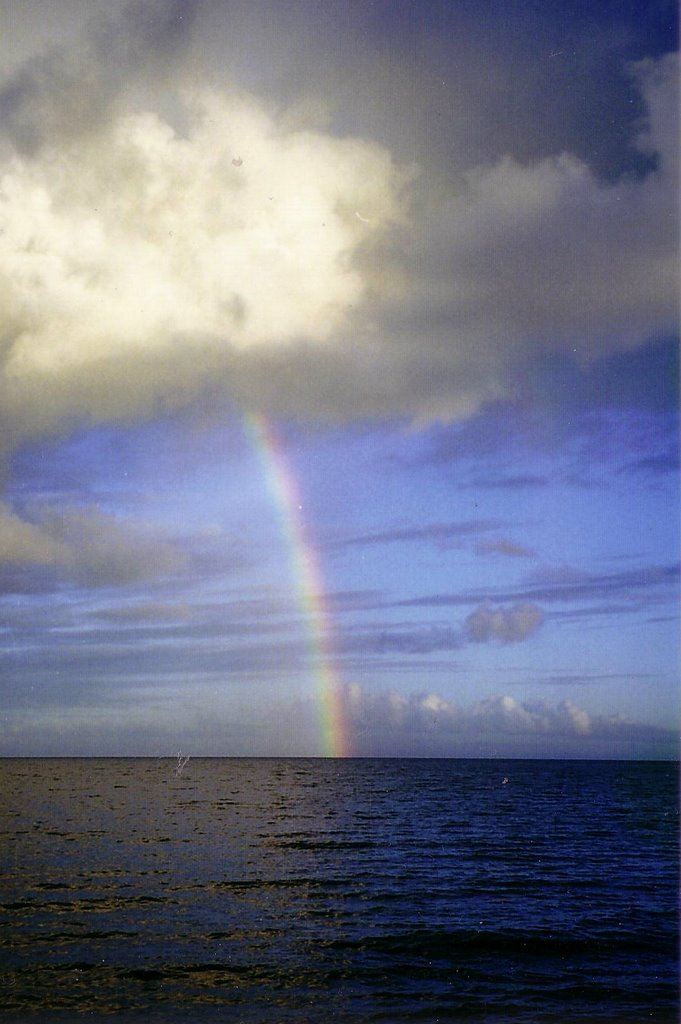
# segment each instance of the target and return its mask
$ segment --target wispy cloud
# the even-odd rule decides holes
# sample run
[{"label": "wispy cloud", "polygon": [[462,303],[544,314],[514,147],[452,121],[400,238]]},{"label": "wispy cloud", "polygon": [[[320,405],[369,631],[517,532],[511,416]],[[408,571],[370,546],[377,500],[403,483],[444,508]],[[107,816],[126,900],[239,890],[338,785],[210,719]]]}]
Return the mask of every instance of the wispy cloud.
[{"label": "wispy cloud", "polygon": [[680,455],[678,446],[671,450],[657,455],[642,456],[627,463],[618,470],[623,474],[631,473],[643,475],[657,476],[680,471]]},{"label": "wispy cloud", "polygon": [[467,486],[473,486],[477,489],[521,490],[546,487],[549,483],[548,477],[538,474],[518,474],[513,476],[485,477],[479,477],[467,482]]},{"label": "wispy cloud", "polygon": [[99,609],[93,612],[93,617],[100,620],[122,624],[134,624],[152,622],[187,622],[191,620],[194,614],[192,607],[184,602],[179,604],[154,601],[143,601],[124,605],[104,608]]},{"label": "wispy cloud", "polygon": [[504,603],[526,601],[544,603],[563,603],[583,602],[629,594],[644,594],[655,589],[672,587],[679,578],[679,563],[674,564],[649,566],[612,573],[597,574],[571,571],[558,578],[554,572],[547,573],[548,580],[544,582],[541,573],[537,573],[521,587],[511,589],[495,588],[488,591],[475,590],[427,595],[398,601],[395,606],[434,607],[460,606],[493,600]]},{"label": "wispy cloud", "polygon": [[514,558],[528,559],[536,557],[536,553],[533,549],[509,540],[500,540],[496,541],[489,541],[481,543],[476,546],[476,553],[483,555],[493,555],[498,554]]},{"label": "wispy cloud", "polygon": [[440,548],[454,547],[469,539],[496,529],[503,524],[500,520],[482,518],[474,520],[464,520],[445,523],[433,523],[422,526],[407,526],[354,535],[328,542],[327,548],[344,548],[390,544],[400,544],[416,542],[425,542]]},{"label": "wispy cloud", "polygon": [[362,626],[344,631],[336,643],[336,651],[344,656],[362,654],[366,656],[377,656],[401,654],[409,657],[427,655],[438,652],[458,650],[465,643],[465,638],[460,629],[440,625],[416,626],[412,624],[392,625],[374,625]]},{"label": "wispy cloud", "polygon": [[580,686],[613,682],[637,682],[641,680],[646,681],[656,678],[650,673],[627,672],[625,676],[621,673],[598,673],[588,672],[580,673],[562,672],[543,677],[538,680],[542,685],[557,686]]}]

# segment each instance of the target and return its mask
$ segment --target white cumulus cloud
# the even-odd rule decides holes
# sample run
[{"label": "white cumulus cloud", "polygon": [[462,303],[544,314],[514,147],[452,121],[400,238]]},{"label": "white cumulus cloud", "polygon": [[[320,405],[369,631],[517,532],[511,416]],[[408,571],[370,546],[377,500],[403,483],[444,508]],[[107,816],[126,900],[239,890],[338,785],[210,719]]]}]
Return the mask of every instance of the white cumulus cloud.
[{"label": "white cumulus cloud", "polygon": [[439,756],[527,755],[552,756],[622,756],[622,751],[653,751],[658,743],[673,749],[677,739],[675,733],[616,715],[591,714],[567,698],[556,705],[542,700],[519,700],[509,695],[490,695],[465,707],[434,693],[401,694],[395,691],[370,692],[355,683],[346,687],[341,694],[351,746],[359,754],[433,754]]},{"label": "white cumulus cloud", "polygon": [[76,140],[58,137],[32,155],[14,153],[0,170],[0,295],[4,324],[0,353],[0,396],[7,437],[19,439],[54,430],[70,418],[123,419],[183,404],[221,377],[229,388],[228,356],[300,343],[322,345],[345,324],[369,293],[371,274],[358,256],[379,229],[400,216],[399,192],[404,181],[385,149],[366,141],[284,129],[253,98],[202,91],[186,97],[186,129],[180,134],[154,112],[122,114]]},{"label": "white cumulus cloud", "polygon": [[[638,138],[639,149],[659,154],[658,168],[644,177],[602,182],[583,160],[565,151],[524,163],[509,155],[472,167],[429,196],[379,143],[304,127],[234,88],[196,86],[172,96],[172,116],[153,103],[132,105],[116,76],[73,134],[55,121],[49,82],[59,83],[60,104],[67,110],[79,77],[54,58],[25,71],[1,94],[11,107],[13,139],[21,139],[22,117],[39,143],[4,149],[0,170],[0,311],[0,424],[5,447],[85,421],[125,420],[187,405],[208,387],[232,393],[244,405],[306,417],[405,416],[419,420],[466,415],[486,400],[511,393],[518,370],[541,353],[560,350],[583,362],[614,350],[636,346],[677,326],[677,56],[670,55],[632,68],[649,112]],[[173,6],[168,26],[173,39],[179,13]],[[87,48],[88,76],[97,75]],[[102,55],[102,76],[111,73]]]}]

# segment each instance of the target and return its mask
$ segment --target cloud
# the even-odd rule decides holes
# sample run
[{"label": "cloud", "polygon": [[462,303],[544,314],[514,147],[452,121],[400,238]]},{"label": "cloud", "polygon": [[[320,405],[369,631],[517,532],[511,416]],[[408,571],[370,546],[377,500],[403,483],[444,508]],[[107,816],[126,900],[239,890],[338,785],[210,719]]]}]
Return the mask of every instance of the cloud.
[{"label": "cloud", "polygon": [[194,610],[187,603],[175,603],[156,601],[145,601],[97,610],[94,614],[95,618],[117,624],[132,625],[150,623],[182,623],[189,622],[194,616]]},{"label": "cloud", "polygon": [[675,584],[679,577],[679,564],[643,566],[612,573],[596,574],[575,570],[568,566],[546,567],[535,571],[530,578],[528,588],[528,595],[535,599],[549,602],[556,601],[578,601],[602,599],[619,595],[623,596],[642,591]]},{"label": "cloud", "polygon": [[66,545],[70,555],[65,566],[79,579],[89,585],[120,585],[158,578],[179,572],[185,566],[185,557],[179,550],[138,525],[117,520],[96,509],[71,509],[46,519],[45,528],[61,543]]},{"label": "cloud", "polygon": [[678,473],[680,466],[679,453],[676,446],[666,452],[649,456],[645,456],[631,461],[620,468],[619,473],[632,473],[644,475],[658,476],[670,473]]},{"label": "cloud", "polygon": [[[95,20],[79,42],[30,59],[0,87],[4,140],[0,152],[0,310],[0,457],[7,457],[25,441],[103,422],[130,423],[212,398],[301,418],[344,420],[357,416],[429,419],[467,417],[487,402],[522,391],[523,371],[549,357],[588,367],[594,359],[642,345],[655,333],[677,330],[676,146],[677,84],[675,55],[640,62],[627,71],[647,116],[631,141],[653,169],[641,176],[599,178],[583,157],[567,151],[458,149],[453,172],[430,134],[418,152],[421,168],[399,166],[378,123],[392,99],[382,91],[375,123],[356,112],[312,129],[307,111],[325,102],[310,94],[295,113],[236,88],[213,69],[186,61],[192,33],[208,7],[179,0],[128,3],[119,20]],[[58,538],[14,517],[3,524],[4,541],[32,565],[68,562]],[[412,65],[400,74],[422,103],[436,80]],[[531,474],[498,478],[497,487],[541,485],[546,478]],[[435,526],[430,539],[444,546],[457,542],[456,527]],[[375,82],[381,65],[367,59],[365,81]],[[353,122],[382,142],[352,134]],[[347,543],[389,542],[384,538],[359,537]]]},{"label": "cloud", "polygon": [[109,17],[90,18],[76,47],[56,46],[24,63],[0,88],[0,120],[3,132],[21,152],[31,154],[53,142],[76,138],[96,127],[109,115],[123,94],[142,79],[163,78],[178,68],[176,59],[188,41],[194,21],[196,4],[193,0],[130,0],[116,19]]},{"label": "cloud", "polygon": [[427,625],[414,625],[410,623],[401,623],[386,625],[367,623],[346,630],[335,642],[336,652],[345,655],[361,654],[367,657],[398,653],[409,656],[428,655],[438,652],[459,650],[467,643],[487,643],[493,641],[503,644],[523,642],[533,636],[541,627],[545,618],[543,610],[536,605],[525,602],[516,604],[508,608],[494,607],[487,603],[481,605],[467,616],[462,627],[437,624]]},{"label": "cloud", "polygon": [[629,684],[634,679],[647,681],[655,677],[650,673],[627,673],[625,677],[620,673],[585,673],[575,674],[567,672],[559,672],[541,679],[542,683],[553,686],[579,686],[613,680],[621,682],[626,680]]},{"label": "cloud", "polygon": [[[636,469],[637,460],[656,459],[656,468],[666,468],[678,451],[679,428],[678,339],[598,360],[588,367],[578,367],[572,359],[539,360],[526,368],[527,374],[521,399],[488,404],[465,421],[448,424],[423,432],[421,448],[415,455],[404,456],[401,463],[408,468],[430,466],[441,472],[455,472],[461,486],[513,492],[531,491],[579,475],[581,480],[592,478],[601,484],[614,482],[617,473]],[[509,472],[509,466],[519,462],[527,464],[527,472]]]},{"label": "cloud", "polygon": [[482,543],[476,546],[476,552],[481,555],[490,554],[499,554],[515,558],[531,558],[536,557],[536,552],[529,548],[512,541],[502,540]]},{"label": "cloud", "polygon": [[[673,54],[656,63],[649,62],[635,69],[648,101],[649,130],[639,137],[639,146],[659,152],[659,169],[643,178],[605,184],[596,179],[587,164],[566,152],[523,165],[509,156],[466,172],[458,193],[434,207],[413,234],[411,257],[415,286],[408,300],[388,314],[394,349],[404,358],[405,401],[422,401],[421,416],[451,418],[473,411],[479,404],[513,393],[520,368],[547,353],[570,353],[583,365],[605,354],[642,345],[655,333],[673,332],[678,328],[676,207],[677,160],[672,103],[677,102],[677,57]],[[418,356],[426,340],[431,369],[427,376]]]},{"label": "cloud", "polygon": [[496,529],[501,523],[497,520],[483,518],[475,520],[465,520],[427,524],[423,526],[396,528],[351,536],[329,543],[328,547],[358,547],[410,542],[425,542],[434,544],[441,549],[456,546],[466,539]]},{"label": "cloud", "polygon": [[[663,591],[675,586],[678,580],[680,568],[678,563],[665,565],[648,565],[618,572],[596,574],[575,570],[569,567],[545,567],[533,573],[523,586],[511,590],[499,589],[492,594],[478,590],[463,591],[458,593],[426,595],[397,602],[397,607],[441,607],[471,604],[484,601],[483,608],[491,598],[498,602],[515,602],[523,606],[526,602],[565,603],[580,603],[618,597],[629,599],[633,594],[640,594],[643,600],[654,600],[650,592]],[[630,602],[630,610],[636,610],[636,606]]]},{"label": "cloud", "polygon": [[47,568],[55,579],[60,576],[88,586],[117,586],[152,580],[179,572],[186,564],[185,556],[180,550],[136,524],[109,516],[95,508],[69,508],[57,513],[48,508],[34,509],[33,522],[20,519],[4,505],[0,505],[0,568],[5,589],[12,590],[12,574],[3,572],[8,568]]},{"label": "cloud", "polygon": [[[225,685],[224,673],[219,670],[199,681],[183,670],[165,673],[162,681],[154,681],[141,664],[139,676],[128,675],[124,689],[112,688],[109,680],[79,682],[82,676],[52,671],[42,688],[37,706],[27,681],[27,697],[15,689],[17,699],[5,710],[0,748],[5,756],[15,753],[124,754],[157,754],[177,750],[178,742],[194,755],[311,755],[319,751],[318,703],[308,698],[283,698],[277,689],[257,704]],[[525,701],[495,693],[464,707],[434,692],[404,693],[393,690],[373,692],[355,683],[342,687],[336,696],[343,716],[348,747],[355,756],[523,757],[675,757],[679,751],[676,731],[616,715],[591,713],[568,698],[556,704],[541,700]],[[123,657],[129,654],[129,645],[121,650]],[[69,704],[63,700],[68,689]]]},{"label": "cloud", "polygon": [[6,436],[19,440],[60,429],[70,421],[126,420],[185,405],[218,379],[226,389],[255,349],[271,353],[294,344],[324,346],[368,295],[371,274],[359,266],[359,254],[379,229],[400,215],[399,191],[404,180],[385,149],[369,142],[302,131],[287,131],[251,97],[202,91],[185,96],[185,130],[180,135],[155,112],[120,114],[74,143],[62,136],[31,157],[16,153],[6,161],[1,178],[0,295],[6,318],[0,357],[0,395]]},{"label": "cloud", "polygon": [[373,624],[360,626],[354,630],[348,630],[335,642],[335,650],[345,655],[361,654],[365,657],[398,653],[407,656],[429,655],[435,652],[457,650],[462,646],[463,638],[460,630],[445,626],[434,626],[418,627],[401,625],[383,626]]},{"label": "cloud", "polygon": [[476,488],[514,490],[524,490],[530,488],[539,488],[548,486],[548,478],[539,474],[517,474],[512,476],[486,477],[482,478],[478,477],[469,482],[468,486],[472,486]]},{"label": "cloud", "polygon": [[4,504],[0,504],[0,565],[26,566],[62,564],[69,558],[68,547],[38,527],[19,518]]},{"label": "cloud", "polygon": [[508,695],[491,695],[466,707],[462,707],[434,693],[402,694],[392,690],[372,694],[355,683],[346,688],[343,697],[346,718],[356,753],[363,754],[379,751],[386,753],[430,753],[442,756],[510,755],[523,751],[527,755],[559,756],[569,751],[572,756],[607,756],[618,753],[624,747],[647,747],[649,752],[664,746],[669,752],[675,749],[677,738],[673,732],[615,715],[591,714],[567,698],[556,705],[544,701],[519,701]]},{"label": "cloud", "polygon": [[527,602],[515,604],[509,608],[495,607],[489,604],[483,604],[468,615],[464,624],[464,632],[469,640],[476,643],[484,643],[493,640],[503,643],[512,643],[525,640],[536,632],[544,622],[544,613],[537,605]]},{"label": "cloud", "polygon": [[410,160],[415,153],[425,166],[429,188],[442,188],[453,173],[508,152],[524,164],[555,152],[569,151],[590,162],[603,179],[639,171],[648,164],[632,146],[632,134],[644,109],[640,94],[623,60],[658,55],[675,46],[678,35],[674,7],[670,0],[629,10],[625,5],[599,6],[596,32],[592,7],[584,3],[564,9],[542,5],[531,9],[494,0],[471,3],[410,2],[331,4],[294,0],[284,5],[266,0],[254,5],[246,0],[230,0],[227,19],[224,3],[202,3],[195,44],[212,63],[225,67],[248,86],[340,127],[378,138]]},{"label": "cloud", "polygon": [[[641,151],[660,154],[657,171],[604,184],[580,158],[565,151],[523,161],[509,154],[472,166],[424,198],[413,183],[414,169],[398,168],[384,144],[307,127],[231,86],[205,86],[205,73],[164,103],[156,93],[162,63],[183,45],[194,6],[176,2],[133,4],[120,22],[95,27],[79,48],[34,59],[14,74],[0,94],[15,151],[6,153],[0,173],[0,300],[5,318],[0,350],[0,424],[6,446],[85,422],[128,421],[187,405],[212,388],[247,406],[303,417],[399,416],[421,420],[467,416],[486,401],[514,393],[519,367],[547,352],[568,352],[584,363],[602,354],[641,345],[654,333],[677,327],[675,92],[675,57],[640,63],[630,71],[647,102],[648,122],[636,141]],[[128,86],[149,55],[149,79],[134,97]]]}]

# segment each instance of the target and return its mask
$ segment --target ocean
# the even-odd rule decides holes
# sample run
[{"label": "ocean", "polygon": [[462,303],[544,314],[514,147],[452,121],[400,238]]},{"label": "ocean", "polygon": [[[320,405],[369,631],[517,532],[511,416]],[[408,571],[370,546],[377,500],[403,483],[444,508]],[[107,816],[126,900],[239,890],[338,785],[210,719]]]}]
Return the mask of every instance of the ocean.
[{"label": "ocean", "polygon": [[678,767],[677,763],[492,760],[196,758],[179,770],[175,759],[101,758],[0,760],[1,876],[0,1016],[10,1022],[119,1022],[261,1024],[405,1024],[411,1022],[636,1024],[678,1022]]}]

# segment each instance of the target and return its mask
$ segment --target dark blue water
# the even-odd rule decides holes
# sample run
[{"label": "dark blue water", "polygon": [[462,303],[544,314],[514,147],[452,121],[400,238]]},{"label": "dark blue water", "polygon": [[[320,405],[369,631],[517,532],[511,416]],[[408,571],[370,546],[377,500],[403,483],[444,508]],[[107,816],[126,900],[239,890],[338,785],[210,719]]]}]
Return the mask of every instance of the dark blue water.
[{"label": "dark blue water", "polygon": [[417,760],[196,759],[176,775],[173,761],[137,759],[0,761],[2,822],[0,980],[4,1020],[36,1021],[275,1022],[551,1022],[677,1022],[678,1018],[678,767],[669,763]]}]

